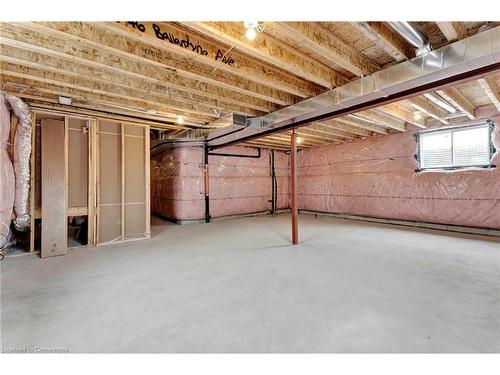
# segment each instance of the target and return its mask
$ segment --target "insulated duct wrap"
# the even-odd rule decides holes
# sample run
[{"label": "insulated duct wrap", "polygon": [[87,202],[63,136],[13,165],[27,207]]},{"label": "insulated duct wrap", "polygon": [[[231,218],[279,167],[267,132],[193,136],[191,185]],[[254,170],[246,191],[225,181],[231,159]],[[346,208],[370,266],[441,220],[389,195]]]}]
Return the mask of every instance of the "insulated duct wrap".
[{"label": "insulated duct wrap", "polygon": [[0,249],[4,248],[10,241],[11,236],[10,229],[10,225],[14,201],[14,195],[15,186],[13,166],[7,151],[10,131],[10,113],[3,95],[0,95]]},{"label": "insulated duct wrap", "polygon": [[24,231],[28,229],[30,224],[29,207],[30,175],[31,136],[32,128],[32,120],[30,110],[28,106],[22,99],[7,94],[5,98],[10,105],[15,115],[20,119],[16,129],[14,144],[14,160],[15,188],[14,211],[16,215],[14,222],[14,226],[20,231]]},{"label": "insulated duct wrap", "polygon": [[[487,228],[500,229],[500,168],[486,169],[473,168],[451,171],[427,171],[416,173],[417,163],[414,157],[416,150],[416,143],[412,133],[400,133],[378,137],[372,137],[352,143],[315,148],[302,151],[298,153],[299,183],[298,197],[300,209],[313,211],[357,215],[381,218]],[[500,165],[500,132],[497,125],[492,137],[493,143],[497,150],[492,159],[492,164]],[[500,118],[495,118],[497,124]]]},{"label": "insulated duct wrap", "polygon": [[[203,219],[205,214],[204,167],[204,150],[202,146],[173,145],[161,153],[152,155],[151,164],[151,208],[153,213],[172,219],[181,221]],[[210,213],[212,217],[219,217],[268,211],[271,209],[272,185],[270,162],[271,151],[262,148],[260,158],[255,158],[209,155],[209,181]],[[275,152],[275,170],[277,186],[276,209],[289,208],[288,156],[281,152]],[[216,150],[217,153],[244,155],[257,155],[257,149],[237,146]]]}]

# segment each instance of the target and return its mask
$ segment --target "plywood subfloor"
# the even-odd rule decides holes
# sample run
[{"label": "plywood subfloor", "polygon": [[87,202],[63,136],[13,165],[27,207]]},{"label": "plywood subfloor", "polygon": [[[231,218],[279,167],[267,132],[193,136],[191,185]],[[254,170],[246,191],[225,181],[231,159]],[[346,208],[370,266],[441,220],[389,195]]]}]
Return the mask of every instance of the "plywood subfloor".
[{"label": "plywood subfloor", "polygon": [[153,239],[70,251],[66,256],[41,260],[35,256],[10,257],[1,263],[2,291],[2,346],[7,347],[65,347],[71,352],[500,352],[500,248],[498,239],[329,218],[300,217],[300,246],[289,246],[290,217],[286,214],[275,217],[256,217],[180,226],[153,220]]}]

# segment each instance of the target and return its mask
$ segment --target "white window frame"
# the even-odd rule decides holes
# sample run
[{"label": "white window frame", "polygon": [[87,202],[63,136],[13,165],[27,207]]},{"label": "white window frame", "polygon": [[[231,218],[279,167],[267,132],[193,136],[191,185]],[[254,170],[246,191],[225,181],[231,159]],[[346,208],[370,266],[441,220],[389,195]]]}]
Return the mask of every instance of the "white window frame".
[{"label": "white window frame", "polygon": [[[418,132],[415,135],[417,147],[417,152],[415,156],[419,167],[415,171],[417,172],[431,170],[455,170],[471,168],[495,168],[496,166],[492,164],[492,157],[496,150],[492,140],[492,134],[495,128],[495,124],[489,120],[484,123],[446,128],[445,129],[441,128]],[[462,131],[482,127],[489,127],[489,161],[487,164],[475,165],[455,165],[439,167],[422,167],[421,162],[421,135],[432,133],[442,133],[449,132],[452,137],[452,148],[453,146],[453,134]]]}]

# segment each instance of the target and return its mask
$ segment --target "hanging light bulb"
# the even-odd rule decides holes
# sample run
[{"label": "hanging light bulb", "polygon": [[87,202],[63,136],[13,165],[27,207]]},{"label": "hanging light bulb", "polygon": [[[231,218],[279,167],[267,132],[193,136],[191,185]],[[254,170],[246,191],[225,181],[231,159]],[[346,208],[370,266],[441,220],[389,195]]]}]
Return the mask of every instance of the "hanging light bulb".
[{"label": "hanging light bulb", "polygon": [[299,144],[302,142],[302,139],[299,137],[296,138],[296,143]]},{"label": "hanging light bulb", "polygon": [[184,124],[184,116],[180,115],[177,115],[176,118],[176,122],[179,124]]},{"label": "hanging light bulb", "polygon": [[257,34],[255,28],[248,28],[246,31],[245,35],[248,40],[254,40]]},{"label": "hanging light bulb", "polygon": [[244,21],[243,23],[246,30],[245,35],[248,40],[253,40],[257,37],[257,32],[262,32],[263,30],[263,23],[258,21]]}]

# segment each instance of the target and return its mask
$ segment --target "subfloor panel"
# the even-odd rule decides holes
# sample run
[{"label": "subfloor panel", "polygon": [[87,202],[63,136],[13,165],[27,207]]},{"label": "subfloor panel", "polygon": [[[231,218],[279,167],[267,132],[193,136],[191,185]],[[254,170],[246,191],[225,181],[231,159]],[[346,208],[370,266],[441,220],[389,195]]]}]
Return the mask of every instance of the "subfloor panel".
[{"label": "subfloor panel", "polygon": [[180,226],[152,218],[153,239],[73,250],[65,256],[45,259],[30,255],[8,257],[1,264],[2,298],[1,302],[2,336],[2,348],[42,347],[67,349],[71,352],[442,352],[500,352],[500,240],[485,237],[352,221],[328,217],[300,216],[300,245],[289,246],[290,216],[286,214],[273,217],[254,217]]}]

